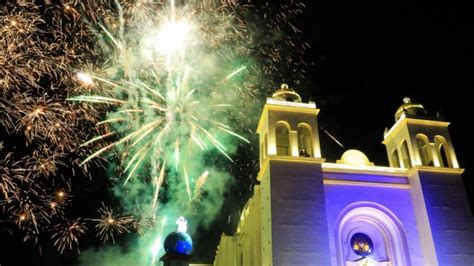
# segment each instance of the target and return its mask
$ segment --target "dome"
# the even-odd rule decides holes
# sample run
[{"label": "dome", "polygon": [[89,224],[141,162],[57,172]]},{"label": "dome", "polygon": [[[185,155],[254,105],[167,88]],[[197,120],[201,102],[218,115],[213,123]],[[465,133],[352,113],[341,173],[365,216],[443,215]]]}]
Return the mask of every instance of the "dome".
[{"label": "dome", "polygon": [[280,89],[276,91],[273,93],[272,98],[282,101],[296,102],[301,103],[302,101],[300,95],[298,94],[286,84],[282,84]]},{"label": "dome", "polygon": [[404,103],[398,108],[395,114],[395,121],[397,121],[401,118],[402,114],[404,114],[414,116],[419,116],[426,115],[426,111],[424,107],[421,104],[417,103],[412,103],[410,99],[411,98],[405,97],[403,100]]},{"label": "dome", "polygon": [[360,166],[371,166],[375,165],[371,162],[370,162],[366,155],[360,151],[354,149],[350,149],[343,153],[340,160],[337,160],[336,163],[351,165]]},{"label": "dome", "polygon": [[189,255],[192,251],[192,240],[190,236],[186,233],[182,232],[171,232],[166,238],[164,242],[164,248],[167,253],[172,253],[176,254]]}]

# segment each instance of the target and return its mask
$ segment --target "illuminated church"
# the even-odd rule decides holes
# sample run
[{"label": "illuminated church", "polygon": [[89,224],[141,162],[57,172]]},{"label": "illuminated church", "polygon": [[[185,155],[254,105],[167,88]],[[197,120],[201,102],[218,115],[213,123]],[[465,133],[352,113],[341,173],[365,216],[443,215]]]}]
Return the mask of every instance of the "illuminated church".
[{"label": "illuminated church", "polygon": [[253,194],[243,209],[240,220],[234,235],[222,235],[213,264],[218,266],[289,265],[474,265],[474,221],[465,192],[461,176],[464,170],[459,167],[448,129],[449,122],[428,116],[422,105],[413,103],[407,97],[395,114],[395,124],[383,135],[390,167],[376,166],[360,151],[348,150],[334,163],[325,161],[320,146],[318,125],[317,121],[319,110],[314,102],[303,103],[297,93],[283,85],[272,97],[267,99],[257,129],[260,139],[260,168]]}]

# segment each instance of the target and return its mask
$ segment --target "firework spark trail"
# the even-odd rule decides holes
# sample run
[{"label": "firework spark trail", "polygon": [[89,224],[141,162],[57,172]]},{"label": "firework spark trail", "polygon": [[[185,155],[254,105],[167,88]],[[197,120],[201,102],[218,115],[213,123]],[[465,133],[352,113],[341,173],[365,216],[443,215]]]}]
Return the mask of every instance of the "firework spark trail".
[{"label": "firework spark trail", "polygon": [[12,158],[12,153],[8,153],[3,159],[0,163],[0,187],[1,191],[0,191],[3,195],[5,202],[9,202],[11,196],[16,194],[18,188],[17,184],[17,180],[20,180],[24,178],[24,169],[19,167],[19,161],[12,161],[11,156]]},{"label": "firework spark trail", "polygon": [[159,230],[157,236],[150,249],[150,250],[152,257],[150,265],[154,265],[156,263],[157,257],[161,249],[162,242],[162,238],[163,230],[166,225],[167,221],[167,217],[164,217],[161,221]]},{"label": "firework spark trail", "polygon": [[36,8],[33,4],[27,9],[14,7],[10,10],[5,7],[1,9],[1,14],[9,14],[0,18],[0,44],[2,48],[2,53],[0,53],[0,65],[3,65],[0,69],[1,86],[8,89],[2,92],[15,90],[23,86],[36,87],[40,87],[39,80],[45,73],[52,74],[57,73],[55,68],[65,68],[64,64],[55,65],[55,61],[52,54],[42,47],[44,46],[49,47],[49,44],[41,41],[41,32],[38,27],[45,22],[40,15],[35,12]]},{"label": "firework spark trail", "polygon": [[161,168],[158,176],[157,178],[155,174],[154,181],[154,183],[155,189],[152,202],[153,202],[152,206],[152,210],[155,210],[157,207],[158,198],[160,189],[164,179],[165,171],[166,168],[164,164],[160,166],[162,167]]},{"label": "firework spark trail", "polygon": [[193,200],[197,201],[200,199],[202,192],[202,190],[204,186],[208,179],[209,173],[210,172],[206,171],[197,179],[196,183],[195,188],[193,195]]}]

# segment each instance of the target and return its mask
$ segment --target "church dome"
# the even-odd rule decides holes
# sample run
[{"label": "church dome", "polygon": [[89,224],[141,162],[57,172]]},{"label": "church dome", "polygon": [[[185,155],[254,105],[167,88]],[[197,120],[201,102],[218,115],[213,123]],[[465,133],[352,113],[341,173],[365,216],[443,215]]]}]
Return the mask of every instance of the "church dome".
[{"label": "church dome", "polygon": [[411,102],[411,99],[407,97],[406,96],[403,100],[404,103],[398,108],[395,114],[395,121],[397,121],[401,118],[403,114],[411,116],[421,116],[426,115],[426,111],[424,107],[420,104]]},{"label": "church dome", "polygon": [[374,165],[368,158],[365,154],[358,150],[352,149],[345,151],[341,157],[341,159],[336,161],[336,163],[351,165],[358,166],[372,166]]},{"label": "church dome", "polygon": [[272,96],[272,98],[282,101],[296,102],[301,103],[302,101],[300,95],[297,93],[286,84],[282,84],[280,89],[274,92]]}]

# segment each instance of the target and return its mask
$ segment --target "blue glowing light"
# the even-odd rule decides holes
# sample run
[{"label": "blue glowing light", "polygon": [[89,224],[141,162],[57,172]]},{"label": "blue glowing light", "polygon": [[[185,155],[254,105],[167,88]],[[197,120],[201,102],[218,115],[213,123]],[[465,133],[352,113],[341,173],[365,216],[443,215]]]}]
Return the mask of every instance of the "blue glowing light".
[{"label": "blue glowing light", "polygon": [[172,253],[176,254],[189,255],[192,251],[192,241],[191,237],[187,234],[183,232],[171,232],[166,238],[164,242],[164,248],[167,253]]}]

